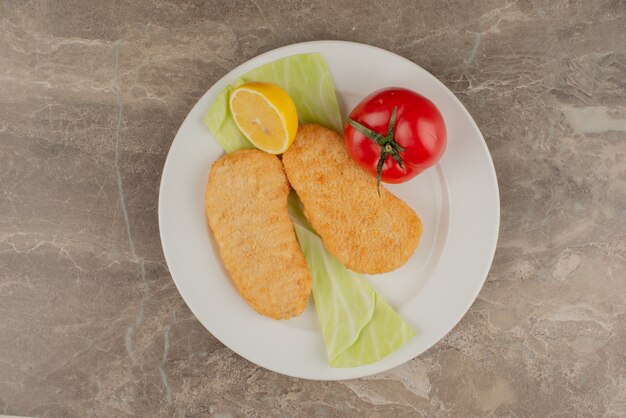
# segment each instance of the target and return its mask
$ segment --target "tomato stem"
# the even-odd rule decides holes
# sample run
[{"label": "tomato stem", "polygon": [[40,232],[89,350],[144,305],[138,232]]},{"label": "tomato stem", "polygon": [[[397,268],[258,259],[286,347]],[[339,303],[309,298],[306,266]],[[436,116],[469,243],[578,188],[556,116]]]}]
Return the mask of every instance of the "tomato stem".
[{"label": "tomato stem", "polygon": [[387,132],[385,136],[377,132],[350,118],[348,118],[348,124],[365,136],[376,143],[381,147],[381,153],[377,165],[377,189],[380,197],[380,186],[384,164],[389,155],[392,157],[403,171],[406,171],[400,153],[406,150],[394,140],[397,106],[394,106],[390,120]]}]

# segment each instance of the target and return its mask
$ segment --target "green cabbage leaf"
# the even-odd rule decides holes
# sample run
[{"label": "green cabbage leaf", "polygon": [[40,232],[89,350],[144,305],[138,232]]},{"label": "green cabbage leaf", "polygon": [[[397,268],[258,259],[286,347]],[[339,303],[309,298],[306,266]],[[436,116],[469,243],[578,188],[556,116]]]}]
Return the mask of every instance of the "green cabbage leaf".
[{"label": "green cabbage leaf", "polygon": [[[321,239],[315,232],[304,215],[302,205],[296,193],[292,192],[289,198],[289,209],[297,236],[312,277],[313,296],[330,367],[356,367],[376,362],[399,348],[416,335],[414,330],[376,293],[363,276],[344,267],[337,259],[327,252]],[[239,131],[229,110],[229,98],[232,90],[246,81],[264,81],[279,85],[289,93],[296,106],[300,123],[315,123],[341,131],[341,117],[332,79],[324,58],[318,52],[287,57],[261,66],[245,74],[223,90],[218,96],[204,118],[204,122],[220,145],[228,153],[253,146]]]}]

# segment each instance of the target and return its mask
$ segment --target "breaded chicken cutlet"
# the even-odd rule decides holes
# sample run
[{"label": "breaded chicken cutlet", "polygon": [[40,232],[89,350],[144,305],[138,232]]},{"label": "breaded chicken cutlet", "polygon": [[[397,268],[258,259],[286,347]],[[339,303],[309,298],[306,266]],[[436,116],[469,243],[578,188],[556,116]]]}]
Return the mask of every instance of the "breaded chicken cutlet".
[{"label": "breaded chicken cutlet", "polygon": [[313,227],[321,237],[327,250],[348,268],[358,273],[375,274],[392,271],[406,263],[416,249],[422,233],[422,225],[420,219],[408,205],[381,186],[378,196],[376,179],[356,164],[348,154],[340,135],[319,125],[308,124],[300,126],[293,144],[283,155],[282,159],[289,182],[299,195],[304,207],[304,213]]},{"label": "breaded chicken cutlet", "polygon": [[212,165],[205,194],[206,211],[210,227],[218,244],[220,255],[238,291],[248,304],[259,313],[275,319],[284,319],[301,314],[305,308],[311,289],[311,278],[302,252],[296,238],[293,225],[288,213],[287,198],[291,189],[280,161],[277,157],[257,150],[243,150],[222,157]]}]

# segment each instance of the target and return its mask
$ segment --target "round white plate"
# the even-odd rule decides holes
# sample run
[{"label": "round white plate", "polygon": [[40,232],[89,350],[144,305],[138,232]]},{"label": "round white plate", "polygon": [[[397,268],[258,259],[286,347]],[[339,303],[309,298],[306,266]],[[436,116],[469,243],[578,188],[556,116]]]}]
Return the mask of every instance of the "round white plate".
[{"label": "round white plate", "polygon": [[[496,247],[499,224],[499,195],[494,167],[482,135],[469,114],[457,98],[438,80],[419,66],[391,52],[363,44],[335,41],[318,41],[291,45],[271,51],[250,60],[233,70],[211,87],[193,108],[181,126],[171,146],[163,171],[159,199],[159,224],[163,250],[174,281],[189,308],[205,327],[224,344],[243,357],[265,368],[287,375],[311,379],[327,380],[357,378],[381,372],[402,364],[427,350],[451,330],[463,316],[476,298],[488,273]],[[240,75],[261,65],[286,56],[317,51],[325,57],[334,81],[343,117],[366,95],[377,89],[390,86],[409,88],[429,98],[441,110],[447,126],[448,142],[444,156],[438,164],[406,184],[389,186],[390,190],[408,203],[422,219],[424,232],[419,248],[407,264],[394,272],[369,278],[371,285],[417,330],[417,336],[397,351],[376,363],[362,367],[338,369],[329,367],[312,299],[300,317],[284,321],[276,321],[257,314],[239,296],[223,267],[205,216],[204,191],[210,165],[224,153],[203,123],[202,118],[219,92]]]}]

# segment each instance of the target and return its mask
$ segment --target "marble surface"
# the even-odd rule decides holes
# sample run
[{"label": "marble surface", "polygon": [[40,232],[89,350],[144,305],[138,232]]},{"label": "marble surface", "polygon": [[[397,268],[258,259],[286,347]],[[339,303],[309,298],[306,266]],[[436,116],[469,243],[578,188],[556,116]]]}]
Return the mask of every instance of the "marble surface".
[{"label": "marble surface", "polygon": [[[626,25],[626,3],[622,0],[574,1],[363,1],[309,2],[257,0],[239,1],[0,1],[0,414],[56,417],[113,416],[404,416],[611,417],[626,416]],[[275,47],[315,39],[353,40],[386,48],[413,60],[444,82],[464,103],[482,130],[494,160],[500,185],[502,218],[498,249],[487,282],[468,314],[448,336],[421,356],[396,369],[369,378],[340,382],[305,381],[274,374],[245,361],[219,343],[191,314],[175,288],[164,262],[157,224],[157,197],[161,170],[172,139],[188,111],[211,84],[241,62]]]}]

